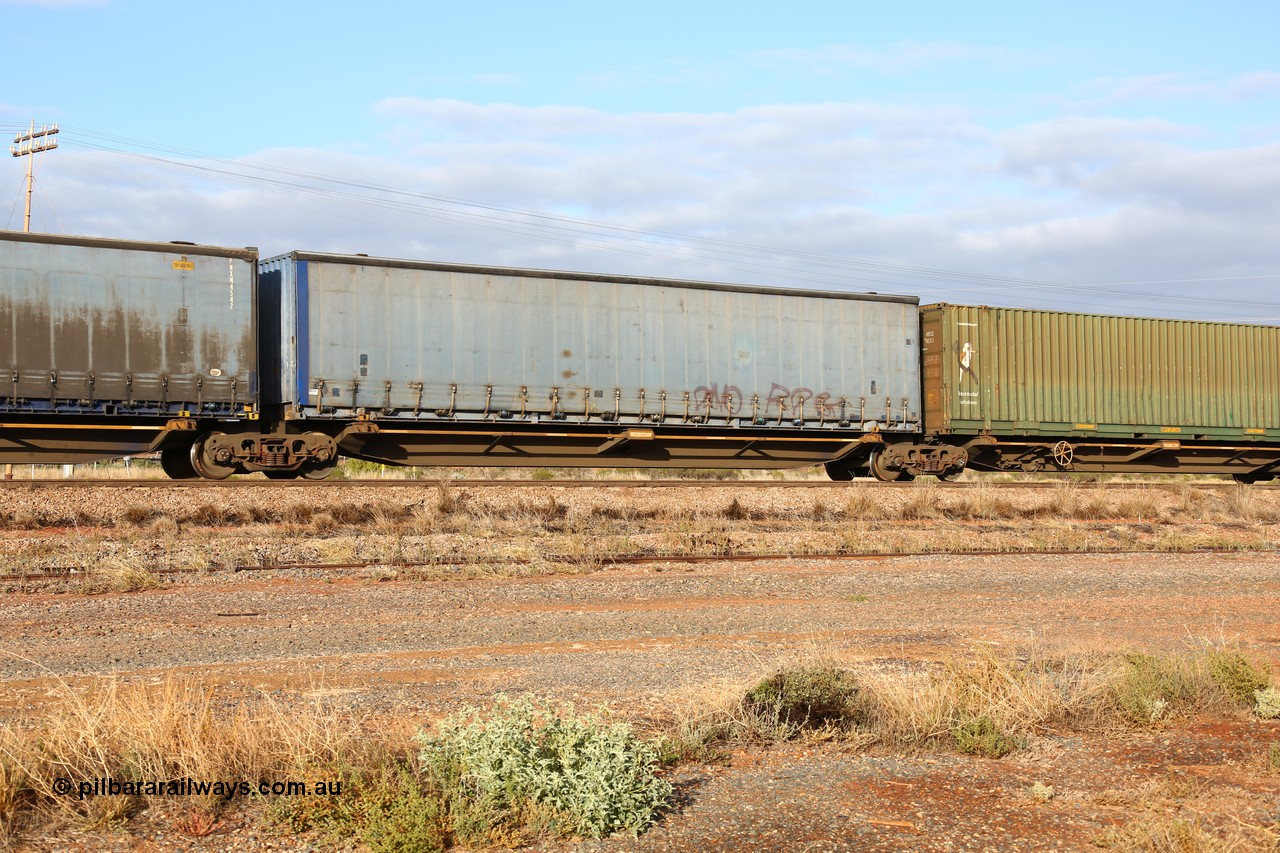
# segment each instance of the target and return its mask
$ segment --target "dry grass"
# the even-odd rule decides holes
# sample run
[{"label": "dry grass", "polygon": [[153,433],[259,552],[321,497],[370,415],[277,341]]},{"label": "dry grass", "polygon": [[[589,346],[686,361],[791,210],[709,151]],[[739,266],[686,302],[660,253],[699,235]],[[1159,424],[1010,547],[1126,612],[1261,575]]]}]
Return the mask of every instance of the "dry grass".
[{"label": "dry grass", "polygon": [[[660,719],[667,755],[677,757],[706,757],[723,744],[734,742],[771,742],[800,736],[838,737],[856,745],[876,744],[898,750],[947,749],[996,758],[1018,749],[1031,738],[1048,731],[1088,731],[1157,726],[1195,713],[1246,714],[1258,684],[1270,683],[1270,672],[1236,649],[1208,648],[1182,654],[1078,655],[1052,658],[1034,653],[1010,659],[982,649],[970,657],[905,671],[863,666],[850,668],[831,661],[807,660],[779,668],[752,684],[724,683],[677,698]],[[791,704],[760,702],[760,695],[789,696]],[[790,709],[801,696],[802,720]]]},{"label": "dry grass", "polygon": [[1247,851],[1280,851],[1280,831],[1272,827],[1242,824],[1226,832],[1219,833],[1208,829],[1196,817],[1167,817],[1163,818],[1144,818],[1121,828],[1106,832],[1096,842],[1099,847],[1121,853],[1219,853],[1243,853]]},{"label": "dry grass", "polygon": [[116,556],[106,558],[93,564],[80,575],[76,584],[78,591],[90,594],[113,592],[134,592],[156,588],[162,584],[160,578],[149,570],[142,559],[134,556]]},{"label": "dry grass", "polygon": [[[1191,551],[1207,549],[1272,550],[1280,532],[1268,519],[1280,519],[1280,494],[1243,488],[1203,491],[1184,484],[1086,489],[1067,481],[1042,491],[1005,491],[987,485],[952,491],[924,478],[908,488],[882,489],[859,483],[821,494],[800,490],[722,492],[610,491],[606,498],[586,490],[536,492],[469,489],[444,480],[392,494],[321,492],[311,501],[265,499],[260,492],[215,493],[189,504],[160,492],[154,502],[117,505],[108,500],[50,500],[16,491],[17,505],[0,509],[0,526],[18,530],[61,528],[58,537],[0,537],[0,561],[24,569],[79,569],[118,559],[144,570],[205,570],[269,564],[371,561],[391,564],[428,560],[435,564],[502,564],[520,574],[527,560],[541,561],[540,571],[576,571],[614,556],[646,554],[707,556],[781,553],[822,554],[1078,551]],[[121,589],[147,589],[146,574],[119,581]],[[93,588],[106,591],[116,582],[98,579]]]},{"label": "dry grass", "polygon": [[[235,700],[218,695],[211,686],[195,678],[171,677],[159,683],[140,685],[107,680],[86,691],[62,683],[52,713],[32,727],[0,729],[0,837],[12,834],[25,820],[97,827],[119,823],[138,809],[148,798],[135,796],[80,796],[78,785],[97,779],[156,781],[180,780],[265,782],[320,778],[337,773],[345,765],[379,756],[387,745],[359,723],[334,713],[319,701],[282,705],[266,693]],[[226,799],[210,795],[196,806],[214,814]],[[73,789],[67,794],[60,780],[72,780]]]},{"label": "dry grass", "polygon": [[[752,681],[706,685],[673,699],[662,713],[646,722],[666,762],[709,759],[727,744],[767,744],[785,740],[836,741],[846,748],[879,747],[896,751],[953,750],[997,759],[1049,731],[1124,731],[1125,727],[1161,725],[1180,716],[1209,713],[1227,715],[1247,713],[1244,697],[1271,675],[1236,649],[1206,648],[1179,655],[1126,654],[1053,657],[1037,653],[1008,658],[989,651],[914,668],[846,665],[812,654],[788,665],[771,667]],[[148,684],[127,684],[110,678],[85,691],[62,683],[53,709],[41,720],[0,729],[0,846],[33,825],[104,827],[125,822],[154,796],[82,796],[59,789],[59,779],[71,779],[74,786],[94,780],[223,780],[256,783],[306,779],[362,780],[361,808],[377,808],[382,818],[413,821],[416,809],[440,809],[425,800],[407,731],[380,720],[377,731],[318,699],[283,700],[264,693],[225,695],[199,679],[174,677]],[[1222,837],[1195,827],[1141,821],[1104,839],[1117,850],[1143,849],[1141,839],[1175,837],[1217,843]],[[277,813],[286,821],[315,822],[321,810],[341,832],[370,831],[369,815],[346,815],[345,805],[304,798],[306,806],[283,805]],[[187,834],[197,837],[214,825],[227,797],[181,798],[188,809],[178,819]],[[1134,719],[1118,696],[1126,694],[1171,698],[1161,714]],[[1280,747],[1273,745],[1263,760],[1275,773]],[[1247,827],[1248,838],[1266,838],[1264,830]],[[1191,796],[1194,792],[1168,790],[1162,796]]]}]

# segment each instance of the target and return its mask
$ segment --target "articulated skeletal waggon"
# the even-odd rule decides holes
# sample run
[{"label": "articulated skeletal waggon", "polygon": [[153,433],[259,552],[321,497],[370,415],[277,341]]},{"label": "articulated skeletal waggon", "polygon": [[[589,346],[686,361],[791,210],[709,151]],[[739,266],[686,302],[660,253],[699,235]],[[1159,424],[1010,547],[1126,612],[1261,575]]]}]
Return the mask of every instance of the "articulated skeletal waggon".
[{"label": "articulated skeletal waggon", "polygon": [[1244,481],[1271,479],[1280,462],[1280,328],[939,305],[920,307],[914,297],[825,292],[295,252],[261,261],[256,250],[0,232],[0,353],[9,387],[0,389],[0,463],[78,462],[157,450],[169,476],[219,478],[258,470],[273,478],[328,476],[342,455],[400,465],[592,466],[778,468],[823,464],[833,479],[955,477],[966,468],[1024,471],[1152,471],[1231,474]]}]

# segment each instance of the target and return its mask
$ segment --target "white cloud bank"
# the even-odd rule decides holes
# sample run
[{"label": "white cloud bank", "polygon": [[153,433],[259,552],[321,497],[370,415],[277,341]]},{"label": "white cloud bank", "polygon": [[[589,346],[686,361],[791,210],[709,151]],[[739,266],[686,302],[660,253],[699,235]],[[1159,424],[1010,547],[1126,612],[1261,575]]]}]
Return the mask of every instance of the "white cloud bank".
[{"label": "white cloud bank", "polygon": [[[376,104],[373,115],[385,125],[386,153],[355,155],[330,151],[263,149],[254,162],[349,180],[342,186],[273,172],[270,183],[176,168],[69,144],[41,166],[46,230],[259,246],[270,252],[299,248],[457,261],[914,293],[926,298],[1187,316],[1238,318],[1280,315],[1280,242],[1273,237],[1280,212],[1280,143],[1210,144],[1203,129],[1170,120],[1067,116],[1001,129],[967,108],[848,103],[757,106],[716,114],[658,113],[617,114],[577,106],[524,107],[396,97]],[[1053,291],[929,274],[927,269],[1077,284],[1185,279],[1230,281]],[[727,241],[719,244],[582,228],[562,218],[599,220],[627,228]],[[455,199],[564,217],[551,221],[444,201]],[[924,269],[915,273],[856,263],[851,258]],[[200,163],[223,171],[248,172],[244,164]]]}]

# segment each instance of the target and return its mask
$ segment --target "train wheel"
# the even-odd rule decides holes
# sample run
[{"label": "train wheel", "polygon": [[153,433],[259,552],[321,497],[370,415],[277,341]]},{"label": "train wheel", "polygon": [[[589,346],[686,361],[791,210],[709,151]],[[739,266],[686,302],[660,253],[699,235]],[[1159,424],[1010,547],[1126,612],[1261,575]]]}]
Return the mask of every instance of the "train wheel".
[{"label": "train wheel", "polygon": [[334,459],[329,461],[321,463],[312,463],[303,467],[301,471],[301,477],[310,480],[322,480],[328,478],[336,469],[338,460]]},{"label": "train wheel", "polygon": [[841,462],[828,462],[823,465],[830,480],[835,481],[851,481],[856,477],[856,472],[852,467]]},{"label": "train wheel", "polygon": [[883,448],[877,448],[871,452],[869,460],[869,471],[875,479],[886,482],[907,482],[916,479],[913,475],[904,470],[896,470],[888,468],[883,462]]},{"label": "train wheel", "polygon": [[189,459],[192,467],[197,474],[205,479],[224,480],[237,471],[236,467],[216,459],[208,442],[210,438],[221,437],[224,433],[212,433],[194,442],[189,453]]},{"label": "train wheel", "polygon": [[200,476],[191,463],[190,454],[190,448],[186,446],[167,448],[161,451],[160,458],[162,470],[170,479],[179,480],[195,479]]}]

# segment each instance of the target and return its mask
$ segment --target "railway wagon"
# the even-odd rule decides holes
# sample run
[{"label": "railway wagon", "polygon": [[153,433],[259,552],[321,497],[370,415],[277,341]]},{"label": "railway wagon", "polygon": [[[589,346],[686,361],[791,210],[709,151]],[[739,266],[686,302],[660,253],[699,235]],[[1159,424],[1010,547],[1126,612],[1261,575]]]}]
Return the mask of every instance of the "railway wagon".
[{"label": "railway wagon", "polygon": [[0,232],[0,368],[0,463],[79,462],[168,448],[168,460],[187,451],[191,436],[218,428],[236,428],[259,418],[256,301],[257,250]]},{"label": "railway wagon", "polygon": [[395,464],[415,465],[787,467],[824,462],[839,473],[856,471],[887,435],[917,433],[921,419],[918,300],[908,297],[789,290],[685,281],[408,261],[294,251],[260,263],[265,327],[279,335],[273,346],[264,345],[264,392],[290,433],[330,437],[345,455]]},{"label": "railway wagon", "polygon": [[[1273,479],[1280,460],[1280,327],[1112,316],[1048,311],[938,304],[921,308],[926,444],[964,449],[970,466],[982,470],[1106,472],[1226,473],[1244,482]],[[911,468],[910,455],[920,449],[905,442],[880,456],[881,475]]]}]

